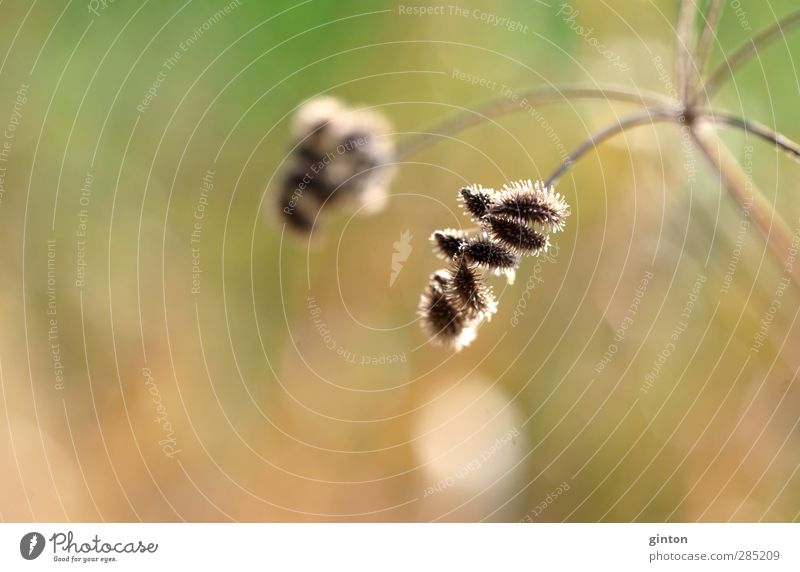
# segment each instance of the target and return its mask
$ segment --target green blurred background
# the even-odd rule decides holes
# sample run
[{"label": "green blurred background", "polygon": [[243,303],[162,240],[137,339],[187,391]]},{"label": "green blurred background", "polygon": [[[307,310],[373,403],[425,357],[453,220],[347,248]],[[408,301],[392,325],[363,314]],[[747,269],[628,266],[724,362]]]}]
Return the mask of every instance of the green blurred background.
[{"label": "green blurred background", "polygon": [[[298,103],[322,93],[377,108],[391,120],[400,142],[459,109],[533,85],[609,82],[668,93],[674,80],[672,56],[676,1],[464,2],[437,15],[414,15],[395,2],[190,2],[2,2],[0,125],[11,125],[0,206],[1,261],[0,518],[7,521],[399,520],[584,521],[798,520],[800,516],[800,408],[797,287],[775,295],[784,271],[768,254],[764,241],[699,157],[685,153],[675,126],[642,127],[624,134],[575,166],[558,184],[573,212],[550,257],[525,260],[512,287],[494,279],[501,308],[472,346],[454,356],[427,344],[416,322],[416,303],[429,274],[440,266],[426,238],[436,228],[467,226],[456,200],[458,186],[475,182],[497,187],[509,180],[546,177],[563,155],[596,129],[634,109],[624,103],[567,102],[499,117],[402,161],[387,209],[369,217],[327,212],[313,241],[285,232],[274,210],[274,184],[289,147],[288,120]],[[787,35],[737,74],[716,99],[719,106],[771,125],[797,140],[799,34]],[[791,229],[798,229],[798,166],[765,144],[725,130],[722,138]],[[796,6],[794,1],[743,1],[726,7],[712,61]],[[393,245],[408,231],[411,254],[390,286]],[[495,26],[479,14],[508,19],[514,26]],[[760,349],[752,344],[770,315]],[[474,86],[459,73],[487,80]]]}]

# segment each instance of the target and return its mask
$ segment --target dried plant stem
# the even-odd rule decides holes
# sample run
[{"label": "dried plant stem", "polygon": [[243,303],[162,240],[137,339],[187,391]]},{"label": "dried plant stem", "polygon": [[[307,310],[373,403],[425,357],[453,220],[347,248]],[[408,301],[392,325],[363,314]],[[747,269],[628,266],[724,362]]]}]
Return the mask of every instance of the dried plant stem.
[{"label": "dried plant stem", "polygon": [[514,97],[504,96],[490,100],[472,109],[461,111],[399,144],[397,158],[402,160],[439,141],[446,137],[504,114],[523,111],[534,105],[543,105],[569,102],[575,100],[593,100],[628,103],[643,106],[666,106],[675,104],[671,99],[659,93],[647,91],[635,91],[623,86],[612,85],[606,86],[589,86],[576,85],[528,88],[513,93]]},{"label": "dried plant stem", "polygon": [[[750,179],[742,170],[739,164],[717,136],[712,124],[704,119],[697,119],[694,124],[691,131],[695,142],[713,167],[720,175],[731,197],[743,208],[749,208],[750,216],[759,230],[764,236],[771,251],[790,273],[795,284],[800,285],[800,264],[791,264],[790,255],[792,244],[792,231],[754,185]],[[749,207],[744,207],[749,203]]]},{"label": "dried plant stem", "polygon": [[759,49],[764,48],[800,23],[800,9],[774,23],[746,41],[727,56],[725,60],[713,70],[702,88],[702,95],[710,100],[729,77],[733,75],[738,68],[749,60]]},{"label": "dried plant stem", "polygon": [[608,125],[602,129],[594,133],[570,153],[547,179],[544,184],[545,188],[555,184],[564,173],[579,159],[588,152],[610,138],[632,127],[649,124],[659,121],[679,121],[680,115],[675,111],[657,108],[626,116]]},{"label": "dried plant stem", "polygon": [[716,31],[723,9],[725,3],[721,0],[710,0],[709,6],[704,19],[705,23],[699,40],[695,59],[697,72],[702,74],[710,55],[711,49],[716,38]]},{"label": "dried plant stem", "polygon": [[733,115],[726,112],[721,112],[715,110],[704,117],[716,123],[735,127],[757,136],[774,145],[796,159],[800,160],[800,144],[760,123]]},{"label": "dried plant stem", "polygon": [[676,73],[678,81],[678,91],[683,102],[688,101],[697,77],[697,72],[692,69],[694,65],[692,55],[696,42],[696,35],[694,23],[696,8],[693,0],[681,0],[679,10],[676,34],[675,58],[676,64]]}]

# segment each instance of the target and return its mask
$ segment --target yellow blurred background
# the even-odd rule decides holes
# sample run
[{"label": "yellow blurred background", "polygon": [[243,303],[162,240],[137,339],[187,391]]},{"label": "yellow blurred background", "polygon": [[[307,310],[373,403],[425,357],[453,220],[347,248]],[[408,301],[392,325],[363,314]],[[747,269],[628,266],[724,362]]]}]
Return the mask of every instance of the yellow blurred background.
[{"label": "yellow blurred background", "polygon": [[[571,101],[527,109],[466,130],[400,162],[386,210],[370,216],[328,212],[312,241],[286,231],[274,210],[274,188],[290,145],[287,123],[298,103],[321,93],[373,107],[391,120],[399,143],[458,110],[535,85],[608,82],[670,94],[676,1],[471,1],[457,4],[327,1],[16,2],[0,5],[0,123],[3,127],[0,272],[0,518],[5,521],[790,521],[800,519],[800,364],[797,287],[777,293],[783,274],[758,232],[672,125],[640,127],[605,145],[576,165],[557,185],[573,211],[549,256],[524,260],[513,286],[494,278],[500,309],[471,346],[454,355],[425,343],[415,311],[428,275],[440,266],[427,240],[435,228],[469,226],[456,201],[456,189],[471,182],[498,187],[508,180],[544,178],[584,137],[633,109],[621,103]],[[720,106],[798,137],[798,35],[788,35],[741,70],[716,99]],[[799,166],[760,141],[726,130],[722,138],[791,229],[799,228]],[[792,0],[746,1],[726,7],[712,61],[794,7]],[[393,244],[407,235],[410,254],[392,283]]]}]

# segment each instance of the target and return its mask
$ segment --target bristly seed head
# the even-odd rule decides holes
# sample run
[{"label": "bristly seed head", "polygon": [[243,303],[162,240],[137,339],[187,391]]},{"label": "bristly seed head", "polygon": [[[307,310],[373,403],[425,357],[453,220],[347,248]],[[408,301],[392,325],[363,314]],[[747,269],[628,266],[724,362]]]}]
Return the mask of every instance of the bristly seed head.
[{"label": "bristly seed head", "polygon": [[458,256],[466,245],[468,240],[464,232],[452,229],[437,230],[431,235],[430,239],[434,246],[435,251],[442,259],[450,260]]},{"label": "bristly seed head", "polygon": [[521,254],[537,254],[548,249],[549,245],[549,236],[545,235],[518,221],[508,217],[493,215],[488,215],[485,219],[485,227],[490,236],[499,242]]},{"label": "bristly seed head", "polygon": [[497,195],[495,205],[490,210],[490,214],[503,215],[524,222],[539,224],[546,230],[553,232],[559,231],[563,229],[566,217],[570,214],[569,207],[562,196],[554,191],[554,187],[546,188],[538,180],[534,185],[529,180],[507,183]]},{"label": "bristly seed head", "polygon": [[450,279],[446,271],[440,271],[431,276],[428,286],[422,295],[419,306],[419,314],[423,330],[432,341],[453,351],[458,351],[472,342],[476,335],[477,321],[468,319],[466,315],[454,307],[446,295]]},{"label": "bristly seed head", "polygon": [[476,222],[480,222],[482,218],[486,215],[494,204],[496,192],[490,188],[484,188],[478,184],[473,185],[460,189],[459,194],[459,199],[464,209],[465,213],[469,216]]},{"label": "bristly seed head", "polygon": [[516,270],[523,255],[537,254],[549,248],[549,232],[562,230],[570,209],[561,195],[529,180],[510,183],[499,192],[476,185],[459,189],[459,197],[467,214],[481,226],[470,233],[451,229],[437,230],[430,237],[438,255],[451,262],[450,270],[441,270],[431,276],[429,283],[420,300],[419,311],[423,329],[433,342],[458,351],[473,341],[478,326],[496,312],[497,302],[491,289],[485,282],[485,271],[491,270],[496,274],[505,274],[509,284],[513,283]]},{"label": "bristly seed head", "polygon": [[463,250],[463,255],[467,261],[486,268],[499,272],[516,268],[519,263],[519,257],[510,249],[505,246],[494,241],[487,234],[482,236],[468,239],[466,245]]},{"label": "bristly seed head", "polygon": [[497,302],[489,286],[485,284],[480,272],[462,257],[455,262],[449,273],[450,278],[445,293],[452,306],[470,319],[489,319],[496,311]]}]

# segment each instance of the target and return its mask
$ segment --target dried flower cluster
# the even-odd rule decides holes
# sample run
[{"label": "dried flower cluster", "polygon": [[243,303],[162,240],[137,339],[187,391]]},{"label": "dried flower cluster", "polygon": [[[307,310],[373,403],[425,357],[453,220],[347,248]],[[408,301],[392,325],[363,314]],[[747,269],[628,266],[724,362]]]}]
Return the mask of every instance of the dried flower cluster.
[{"label": "dried flower cluster", "polygon": [[435,250],[440,257],[450,262],[449,268],[435,272],[421,298],[419,312],[423,329],[433,342],[457,352],[474,340],[479,325],[495,313],[497,303],[491,288],[485,281],[485,270],[506,275],[509,283],[513,282],[514,274],[522,256],[539,254],[549,248],[549,234],[563,229],[569,208],[562,196],[538,182],[533,184],[528,180],[507,184],[499,191],[474,185],[460,189],[460,198],[466,214],[480,227],[470,232],[449,229],[435,231],[431,237]]},{"label": "dried flower cluster", "polygon": [[349,108],[337,99],[330,97],[319,97],[304,103],[293,117],[291,128],[294,145],[281,181],[279,196],[281,217],[290,227],[301,232],[310,232],[318,212],[325,205],[348,204],[365,212],[378,212],[386,203],[388,186],[393,175],[394,145],[390,138],[391,127],[381,114],[370,110]]}]

